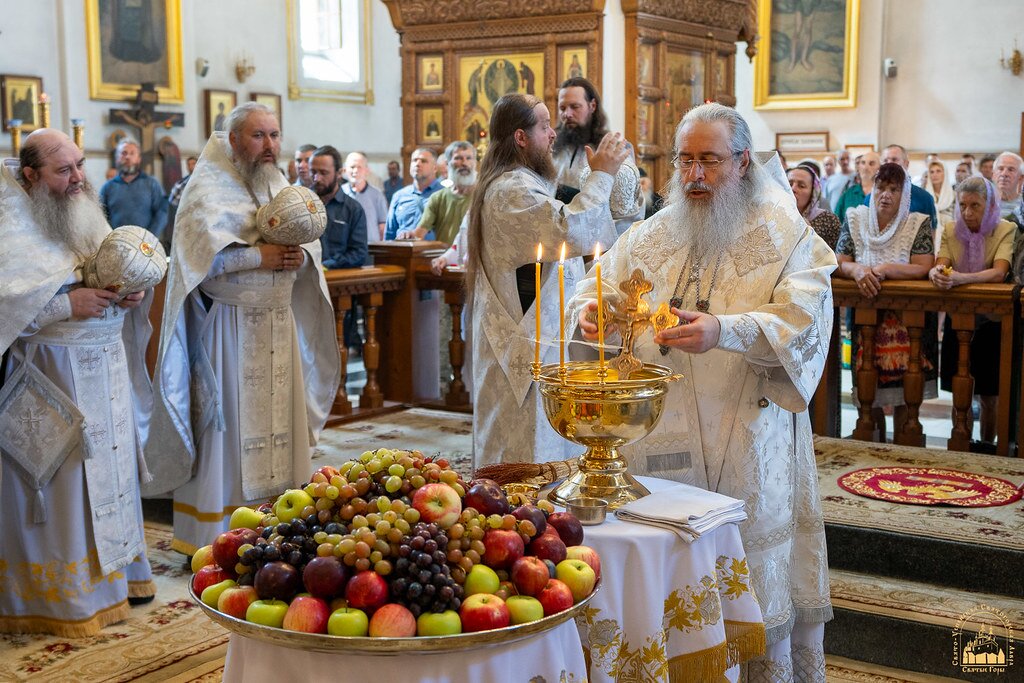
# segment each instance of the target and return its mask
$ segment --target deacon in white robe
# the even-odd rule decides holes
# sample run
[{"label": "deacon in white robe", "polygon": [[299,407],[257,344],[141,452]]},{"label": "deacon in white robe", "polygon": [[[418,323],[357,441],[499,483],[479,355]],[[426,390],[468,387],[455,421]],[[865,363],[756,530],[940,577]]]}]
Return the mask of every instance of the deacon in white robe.
[{"label": "deacon in white robe", "polygon": [[494,107],[491,122],[491,144],[482,165],[481,178],[471,207],[469,237],[470,278],[473,283],[471,313],[473,335],[474,411],[474,467],[496,463],[565,460],[578,448],[560,437],[546,422],[537,389],[533,385],[531,368],[534,352],[536,310],[534,274],[538,243],[544,245],[541,301],[542,335],[541,363],[558,362],[558,261],[560,244],[566,243],[565,284],[567,293],[584,273],[582,255],[593,252],[596,242],[609,244],[616,238],[608,202],[615,173],[629,152],[620,136],[608,134],[589,160],[593,172],[573,200],[565,205],[554,198],[554,174],[550,151],[554,134],[546,106],[531,96],[506,94]]},{"label": "deacon in white robe", "polygon": [[[652,308],[668,300],[685,323],[654,336],[650,330],[638,337],[634,351],[640,360],[669,367],[684,377],[671,385],[661,421],[648,437],[624,449],[631,472],[684,482],[744,500],[748,519],[740,527],[756,594],[765,618],[768,655],[744,665],[744,680],[824,681],[823,623],[831,618],[825,539],[807,405],[822,375],[832,324],[830,273],[837,267],[834,253],[803,221],[775,156],[768,169],[750,155],[750,130],[736,111],[718,104],[705,104],[688,112],[676,132],[677,155],[668,208],[629,230],[602,259],[603,295],[613,296],[636,268],[653,283]],[[585,308],[595,309],[596,279],[592,273],[578,285],[571,309],[574,322]],[[584,320],[578,324],[589,340],[596,337],[597,326]],[[729,672],[734,681],[741,673],[736,667]]]},{"label": "deacon in white robe", "polygon": [[150,496],[174,490],[174,549],[189,555],[227,529],[229,517],[236,507],[266,501],[310,478],[312,448],[324,426],[340,380],[340,359],[335,338],[333,310],[324,279],[318,240],[295,248],[263,243],[256,227],[256,211],[288,184],[276,167],[281,132],[275,115],[265,106],[247,102],[229,115],[229,134],[215,133],[206,146],[184,193],[177,214],[155,381],[157,392],[149,450],[154,482],[143,491]]},{"label": "deacon in white robe", "polygon": [[110,231],[95,192],[84,176],[84,155],[64,133],[44,128],[26,137],[20,161],[8,160],[0,170],[0,344],[5,358],[0,370],[0,507],[0,631],[45,633],[74,638],[96,635],[103,627],[129,617],[129,605],[150,601],[156,592],[146,555],[139,487],[140,470],[146,476],[142,449],[152,396],[143,356],[151,329],[147,319],[150,296],[131,295],[120,302],[112,292],[82,287],[82,265]]}]

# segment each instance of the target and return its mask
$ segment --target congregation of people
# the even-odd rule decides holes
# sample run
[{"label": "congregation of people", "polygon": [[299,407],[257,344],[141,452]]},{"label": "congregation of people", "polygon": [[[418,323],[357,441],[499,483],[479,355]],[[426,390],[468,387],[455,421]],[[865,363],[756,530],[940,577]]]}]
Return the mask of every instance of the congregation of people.
[{"label": "congregation of people", "polygon": [[[570,329],[583,354],[593,352],[596,276],[583,257],[602,250],[607,293],[640,268],[652,284],[651,301],[668,301],[682,324],[636,340],[636,355],[683,374],[666,399],[683,418],[660,422],[653,437],[628,449],[632,471],[693,484],[747,501],[749,519],[742,532],[768,631],[768,655],[746,666],[783,673],[781,680],[824,680],[823,628],[831,616],[824,537],[807,406],[822,375],[832,327],[831,276],[851,279],[867,299],[877,296],[887,280],[929,280],[938,290],[1021,277],[1024,243],[1023,161],[1015,153],[959,160],[950,179],[945,161],[930,157],[920,178],[911,178],[909,155],[899,144],[851,158],[849,151],[786,168],[779,155],[755,155],[749,128],[737,111],[714,102],[690,109],[675,129],[671,181],[657,189],[637,162],[633,144],[609,128],[598,90],[586,79],[572,77],[560,86],[555,115],[533,95],[506,94],[493,105],[486,155],[464,140],[411,152],[406,185],[398,161],[388,162],[385,180],[373,174],[366,154],[313,143],[300,145],[286,170],[278,167],[282,133],[275,113],[256,102],[239,105],[168,195],[143,171],[139,144],[127,139],[118,144],[115,175],[96,192],[84,175],[84,155],[65,134],[45,129],[32,133],[0,179],[0,238],[19,255],[46,245],[42,259],[0,259],[0,273],[25,285],[0,297],[5,382],[41,375],[56,387],[19,428],[28,435],[49,420],[62,445],[43,467],[5,472],[0,484],[7,515],[0,543],[13,590],[0,591],[0,630],[86,635],[121,619],[155,593],[142,539],[141,496],[173,497],[174,547],[187,557],[225,528],[233,508],[268,498],[310,476],[312,451],[329,415],[341,377],[333,311],[323,271],[367,265],[370,244],[397,239],[433,239],[449,246],[431,268],[465,267],[471,306],[474,465],[570,458],[570,445],[545,425],[538,390],[522,358],[532,359],[534,321],[554,331],[559,321],[558,272],[564,273]],[[134,322],[149,311],[151,292],[125,297],[84,286],[81,267],[107,233],[124,225],[144,226],[164,242],[171,257],[153,382],[137,373],[148,335]],[[908,334],[897,311],[885,311],[874,335],[879,381],[873,412],[882,439],[889,412],[898,433],[905,418],[902,387]],[[320,239],[292,247],[266,243],[258,231],[294,188],[309,190],[322,202],[327,224]],[[984,442],[995,439],[1000,323],[982,320],[969,350]],[[922,342],[926,397],[950,383],[958,354],[955,335],[931,318]],[[358,311],[345,322],[345,344],[359,348]],[[86,500],[104,487],[119,495],[101,510]],[[75,405],[87,416],[88,441],[76,436],[82,423],[67,419]],[[99,386],[110,389],[111,401],[82,406]],[[553,248],[538,259],[536,245],[566,245],[564,268]],[[852,326],[855,374],[863,341]],[[544,346],[541,362],[557,361],[558,349]],[[539,301],[534,263],[543,260]],[[745,437],[750,448],[725,448]]]}]

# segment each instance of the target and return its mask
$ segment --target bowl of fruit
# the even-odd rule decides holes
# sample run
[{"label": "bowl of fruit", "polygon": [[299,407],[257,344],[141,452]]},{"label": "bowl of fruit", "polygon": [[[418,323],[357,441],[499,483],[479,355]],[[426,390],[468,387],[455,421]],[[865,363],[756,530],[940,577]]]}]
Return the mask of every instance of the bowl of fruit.
[{"label": "bowl of fruit", "polygon": [[511,642],[548,630],[578,615],[597,591],[600,579],[600,556],[583,543],[583,527],[572,514],[556,512],[548,501],[512,507],[501,488],[491,480],[466,481],[442,459],[434,460],[417,451],[377,449],[335,467],[320,467],[303,489],[291,489],[257,508],[236,508],[227,530],[194,554],[189,592],[209,617],[232,632],[268,643],[315,651],[389,655],[404,652],[454,651]]}]

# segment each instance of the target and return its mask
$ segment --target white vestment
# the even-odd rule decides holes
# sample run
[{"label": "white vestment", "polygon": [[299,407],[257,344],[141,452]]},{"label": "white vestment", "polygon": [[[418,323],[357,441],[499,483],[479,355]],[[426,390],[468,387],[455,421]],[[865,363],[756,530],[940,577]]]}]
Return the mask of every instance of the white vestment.
[{"label": "white vestment", "polygon": [[488,187],[482,210],[480,270],[476,273],[471,316],[474,395],[474,467],[496,463],[564,460],[583,451],[561,437],[546,423],[538,391],[533,386],[531,366],[534,356],[536,302],[523,314],[517,288],[516,268],[535,263],[537,243],[544,246],[541,302],[542,334],[541,363],[558,362],[558,250],[564,240],[568,257],[564,266],[567,297],[584,271],[582,255],[593,252],[596,243],[609,244],[616,238],[607,200],[614,180],[604,172],[592,173],[577,196],[567,205],[553,199],[554,187],[534,172],[523,167],[504,173]]},{"label": "white vestment", "polygon": [[319,242],[302,245],[306,257],[300,270],[277,272],[260,268],[255,209],[287,184],[283,177],[270,188],[252,188],[252,196],[230,158],[225,134],[215,134],[206,146],[182,198],[176,221],[156,375],[157,395],[149,451],[154,481],[147,495],[174,491],[174,549],[190,554],[225,530],[234,507],[269,499],[307,480],[311,473],[311,451],[328,416],[340,379],[340,359],[335,335],[333,310],[323,275]]},{"label": "white vestment", "polygon": [[[667,366],[684,377],[670,385],[663,416],[651,435],[623,449],[632,473],[672,479],[745,500],[748,519],[740,526],[755,591],[764,615],[769,646],[787,639],[796,624],[819,624],[831,618],[824,527],[819,501],[808,404],[822,375],[832,327],[831,273],[837,266],[833,252],[801,218],[790,192],[768,182],[742,234],[722,253],[717,280],[710,297],[710,312],[721,320],[721,337],[717,348],[693,355],[673,349],[663,356],[650,328],[638,337],[634,352],[642,361]],[[674,211],[664,210],[628,231],[602,259],[603,295],[612,296],[637,267],[652,282],[651,309],[671,298],[688,253],[671,222]],[[579,284],[568,314],[573,322],[582,306],[597,294],[593,272]],[[813,660],[812,680],[825,670],[821,651],[800,658]],[[680,308],[695,311],[696,291],[691,285]],[[701,278],[701,297],[706,298],[711,276],[706,271]],[[794,680],[792,672],[776,680]]]},{"label": "white vestment", "polygon": [[[643,219],[645,208],[639,173],[632,151],[629,158],[622,163],[615,177],[609,200],[609,207],[616,226],[616,233],[621,234],[635,222]],[[552,157],[557,173],[556,183],[575,190],[581,188],[591,172],[584,147],[570,148],[566,147],[553,152]]]},{"label": "white vestment", "polygon": [[0,631],[50,633],[65,637],[85,637],[129,616],[127,598],[152,596],[155,591],[146,554],[138,476],[146,467],[141,458],[152,393],[144,363],[144,352],[151,330],[148,321],[149,296],[144,305],[128,310],[112,304],[100,318],[72,319],[69,291],[81,285],[81,264],[65,245],[54,242],[34,219],[29,198],[15,179],[16,165],[5,165],[0,174],[0,279],[4,284],[0,299],[0,342],[5,356],[0,393],[0,448],[4,473],[0,486],[0,504],[4,512],[0,535]]}]

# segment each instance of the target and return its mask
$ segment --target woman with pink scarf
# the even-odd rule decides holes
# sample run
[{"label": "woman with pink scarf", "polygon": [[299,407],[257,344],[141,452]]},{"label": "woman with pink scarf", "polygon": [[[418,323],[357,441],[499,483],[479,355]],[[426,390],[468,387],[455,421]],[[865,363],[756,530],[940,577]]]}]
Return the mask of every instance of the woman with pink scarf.
[{"label": "woman with pink scarf", "polygon": [[[977,176],[971,176],[958,185],[954,220],[945,223],[939,250],[934,266],[929,272],[929,278],[935,287],[946,291],[962,284],[1003,282],[1009,270],[1012,256],[1015,224],[1000,218],[999,195],[992,182]],[[998,402],[999,370],[1001,327],[999,321],[979,315],[970,351],[970,369],[975,381],[974,393],[980,397],[981,411],[980,416],[981,440],[991,443],[996,436],[996,414]],[[941,351],[940,366],[941,387],[950,392],[958,361],[959,344],[947,315]],[[969,429],[973,417],[968,414]]]}]

